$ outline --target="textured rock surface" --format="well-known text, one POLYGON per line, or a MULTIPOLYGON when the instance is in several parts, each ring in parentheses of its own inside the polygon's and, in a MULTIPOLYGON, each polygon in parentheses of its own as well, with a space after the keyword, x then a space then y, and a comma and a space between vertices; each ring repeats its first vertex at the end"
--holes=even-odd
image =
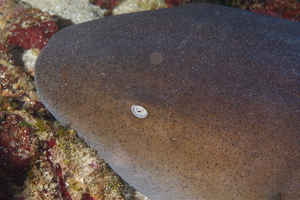
POLYGON ((113 14, 116 15, 128 13, 141 11, 150 10, 161 8, 166 8, 167 6, 167 5, 164 0, 127 0, 123 2, 113 9, 113 14))
POLYGON ((63 0, 23 0, 23 1, 28 3, 34 7, 50 13, 52 15, 57 15, 63 18, 72 20, 72 22, 76 24, 96 19, 98 19, 104 15, 105 11, 98 7, 90 3, 89 4, 89 0, 71 0, 73 1, 63 0))

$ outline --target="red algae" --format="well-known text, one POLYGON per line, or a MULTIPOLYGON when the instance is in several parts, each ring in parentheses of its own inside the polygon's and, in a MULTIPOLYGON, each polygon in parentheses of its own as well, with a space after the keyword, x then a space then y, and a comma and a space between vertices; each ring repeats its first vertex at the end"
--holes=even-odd
POLYGON ((33 152, 29 143, 30 137, 30 133, 31 131, 29 127, 22 127, 21 124, 25 122, 21 116, 13 114, 6 115, 6 113, 2 112, 0 114, 3 120, 0 126, 0 133, 1 137, 0 144, 3 148, 0 151, 1 158, 6 165, 6 167, 0 166, 7 169, 12 175, 18 175, 22 174, 26 171, 29 166, 29 162, 31 157, 33 156, 33 152), (5 168, 8 166, 10 168, 5 168))
POLYGON ((295 0, 272 0, 260 3, 255 3, 249 6, 249 9, 253 12, 264 14, 272 16, 286 19, 299 22, 300 20, 300 2, 299 2, 295 0))
POLYGON ((165 0, 166 3, 168 7, 173 7, 178 6, 185 5, 185 0, 165 0))
POLYGON ((0 8, 2 11, 2 17, 0 21, 0 28, 2 29, 0 33, 0 60, 4 60, 8 59, 13 62, 14 62, 13 56, 10 53, 13 46, 19 47, 25 50, 32 48, 36 48, 40 50, 44 47, 49 40, 57 31, 57 26, 53 20, 51 15, 38 9, 29 9, 24 6, 16 4, 16 1, 10 1, 6 0, 0 2, 0 8))
POLYGON ((56 146, 56 141, 54 139, 50 139, 48 142, 48 147, 50 148, 54 148, 52 147, 56 146))
POLYGON ((60 189, 62 196, 63 200, 72 200, 72 199, 69 192, 68 191, 66 184, 63 178, 62 171, 62 169, 60 165, 58 163, 56 166, 57 175, 58 175, 60 189))
POLYGON ((90 165, 92 167, 96 168, 97 169, 101 169, 101 165, 100 164, 93 161, 90 165))
POLYGON ((84 193, 82 197, 82 200, 97 200, 97 199, 93 197, 89 194, 88 193, 84 193))
POLYGON ((24 182, 26 177, 26 173, 29 168, 30 164, 30 160, 35 156, 35 152, 30 142, 31 134, 33 130, 28 126, 26 126, 26 122, 20 115, 14 114, 7 114, 4 112, 0 112, 1 123, 0 128, 0 169, 2 176, 1 175, 0 183, 2 186, 0 190, 0 194, 7 194, 12 196, 8 190, 10 185, 14 185, 21 186, 24 182))
POLYGON ((58 181, 54 181, 57 182, 58 182, 60 194, 61 194, 63 200, 72 200, 70 193, 69 194, 68 189, 63 177, 63 174, 62 169, 59 163, 55 163, 57 164, 55 166, 51 160, 51 152, 49 151, 48 150, 56 146, 56 141, 54 139, 50 139, 48 142, 48 149, 46 153, 46 155, 48 162, 49 162, 52 169, 54 168, 56 170, 58 181))
POLYGON ((30 9, 24 10, 16 14, 13 19, 13 23, 7 28, 10 33, 8 37, 8 44, 16 45, 23 48, 23 49, 27 50, 31 48, 36 48, 40 50, 46 45, 49 40, 57 31, 57 26, 50 15, 46 13, 34 8, 35 9, 30 9))
POLYGON ((121 0, 95 0, 93 4, 101 7, 106 9, 111 12, 112 12, 112 11, 115 7, 119 5, 120 1, 121 0))

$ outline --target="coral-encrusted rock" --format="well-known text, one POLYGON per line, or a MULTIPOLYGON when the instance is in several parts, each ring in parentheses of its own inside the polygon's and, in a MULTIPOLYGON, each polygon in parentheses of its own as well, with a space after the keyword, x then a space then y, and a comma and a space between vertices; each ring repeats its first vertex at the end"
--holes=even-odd
POLYGON ((299 1, 293 0, 271 0, 269 1, 262 1, 258 3, 256 2, 250 5, 249 8, 252 12, 255 12, 272 16, 286 19, 294 21, 300 22, 300 5, 299 1))
POLYGON ((16 14, 13 19, 13 23, 7 28, 10 32, 10 34, 8 37, 8 43, 19 46, 26 50, 34 47, 41 50, 47 43, 52 36, 57 32, 57 27, 50 14, 43 12, 38 9, 27 9, 16 14))
POLYGON ((8 189, 8 185, 14 185, 21 186, 25 180, 26 176, 26 172, 29 167, 30 160, 35 154, 33 149, 30 143, 31 132, 30 128, 26 122, 21 116, 14 114, 7 114, 4 112, 0 112, 1 121, 0 128, 0 168, 1 174, 0 179, 0 183, 2 186, 0 192, 6 193, 5 189, 8 189))

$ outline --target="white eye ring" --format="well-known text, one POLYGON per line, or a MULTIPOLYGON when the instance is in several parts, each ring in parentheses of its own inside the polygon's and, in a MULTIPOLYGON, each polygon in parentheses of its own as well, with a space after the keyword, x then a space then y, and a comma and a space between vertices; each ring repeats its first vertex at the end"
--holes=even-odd
POLYGON ((134 115, 139 118, 143 118, 147 117, 148 113, 146 109, 141 106, 136 105, 132 105, 131 110, 134 115))

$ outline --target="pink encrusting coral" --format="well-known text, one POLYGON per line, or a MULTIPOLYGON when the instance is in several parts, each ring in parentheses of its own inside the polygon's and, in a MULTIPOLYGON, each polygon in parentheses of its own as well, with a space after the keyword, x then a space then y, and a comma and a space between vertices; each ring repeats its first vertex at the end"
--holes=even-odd
POLYGON ((7 39, 8 44, 15 45, 21 47, 26 50, 32 48, 36 48, 40 50, 46 45, 49 40, 57 31, 57 26, 50 15, 41 11, 38 9, 29 9, 18 12, 13 18, 13 23, 7 28, 10 33, 7 39))

